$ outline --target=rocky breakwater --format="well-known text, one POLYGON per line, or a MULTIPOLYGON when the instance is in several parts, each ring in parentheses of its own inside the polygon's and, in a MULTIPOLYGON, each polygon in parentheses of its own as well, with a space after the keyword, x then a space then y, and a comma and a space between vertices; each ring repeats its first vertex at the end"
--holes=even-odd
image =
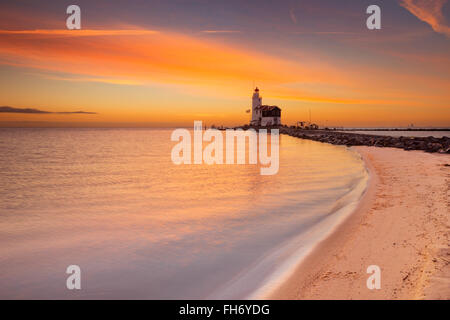
POLYGON ((355 133, 339 132, 331 130, 308 130, 280 127, 280 133, 289 135, 295 137, 333 144, 339 145, 354 146, 362 145, 366 146, 389 147, 400 148, 406 150, 422 150, 426 152, 439 153, 450 153, 450 138, 448 137, 437 138, 432 136, 426 137, 396 137, 372 135, 360 134, 355 133))

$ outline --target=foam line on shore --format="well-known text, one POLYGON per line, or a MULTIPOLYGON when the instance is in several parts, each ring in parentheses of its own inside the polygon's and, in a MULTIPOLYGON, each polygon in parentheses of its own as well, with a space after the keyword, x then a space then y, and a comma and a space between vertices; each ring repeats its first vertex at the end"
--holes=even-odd
MULTIPOLYGON (((365 172, 365 177, 359 181, 351 190, 340 198, 336 203, 333 210, 316 222, 314 226, 292 239, 287 240, 281 244, 253 265, 242 272, 225 286, 209 297, 212 299, 266 299, 291 277, 295 271, 305 258, 312 253, 321 242, 328 237, 354 212, 358 205, 361 198, 365 193, 370 177, 366 166, 364 164, 365 172)), ((361 158, 359 154, 352 150, 348 151, 355 152, 361 158)))

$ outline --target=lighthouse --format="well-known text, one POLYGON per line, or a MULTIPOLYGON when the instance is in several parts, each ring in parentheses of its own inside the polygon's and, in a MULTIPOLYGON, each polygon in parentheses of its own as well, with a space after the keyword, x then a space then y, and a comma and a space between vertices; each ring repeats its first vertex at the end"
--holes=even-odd
POLYGON ((262 97, 260 97, 258 87, 256 87, 253 94, 252 99, 252 116, 250 124, 252 125, 259 126, 261 122, 261 113, 260 109, 262 101, 262 97))
POLYGON ((256 86, 252 98, 252 117, 249 125, 256 126, 274 126, 281 125, 281 110, 278 106, 274 106, 262 105, 262 98, 259 94, 259 90, 256 86))

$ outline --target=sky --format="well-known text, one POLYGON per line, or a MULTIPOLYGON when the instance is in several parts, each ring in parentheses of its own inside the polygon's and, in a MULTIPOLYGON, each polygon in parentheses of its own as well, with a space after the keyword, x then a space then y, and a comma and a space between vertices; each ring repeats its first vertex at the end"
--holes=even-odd
POLYGON ((450 127, 450 2, 446 0, 334 1, 330 0, 226 1, 201 0, 119 1, 2 1, 0 5, 0 112, 0 127, 22 126, 97 127, 134 126, 141 127, 193 127, 193 120, 201 120, 206 125, 242 125, 250 121, 251 97, 255 86, 259 87, 264 104, 277 105, 282 109, 282 123, 292 125, 299 121, 309 120, 309 110, 313 121, 322 126, 367 127, 403 127, 413 124, 417 127, 450 127), (81 9, 81 30, 67 30, 66 25, 66 7, 76 3, 81 9), (381 7, 381 30, 370 30, 366 27, 367 7, 373 3, 381 7), (46 112, 27 112, 20 109, 32 109, 46 112))

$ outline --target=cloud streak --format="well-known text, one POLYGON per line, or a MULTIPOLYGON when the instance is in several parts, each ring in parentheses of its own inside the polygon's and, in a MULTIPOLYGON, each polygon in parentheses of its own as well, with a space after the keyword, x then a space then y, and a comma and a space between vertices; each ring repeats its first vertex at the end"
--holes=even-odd
MULTIPOLYGON (((49 36, 52 32, 32 33, 8 34, 8 30, 0 30, 0 65, 34 69, 46 79, 79 82, 94 82, 134 86, 173 85, 187 92, 201 88, 201 95, 210 94, 216 96, 219 89, 224 94, 242 94, 241 88, 255 79, 275 91, 271 96, 290 100, 316 102, 332 104, 372 104, 373 100, 357 98, 354 93, 368 90, 360 85, 361 74, 374 73, 372 67, 365 70, 350 70, 320 60, 310 54, 305 54, 304 59, 288 59, 243 47, 169 32, 164 32, 147 35, 132 35, 113 37, 100 37, 93 39, 86 37, 71 37, 49 36), (282 87, 290 83, 309 83, 316 87, 332 88, 339 86, 352 90, 346 97, 329 90, 320 90, 315 92, 294 90, 288 93, 283 91, 282 87)), ((385 77, 386 73, 377 72, 377 77, 385 77)), ((341 34, 339 31, 330 34, 341 34)), ((412 81, 410 76, 407 81, 412 81)))
POLYGON ((0 106, 0 113, 11 113, 32 114, 98 114, 95 112, 78 111, 68 112, 57 112, 45 111, 37 109, 31 108, 17 108, 6 106, 0 106))
POLYGON ((163 33, 142 36, 111 37, 100 37, 94 42, 82 37, 75 37, 69 41, 63 41, 58 37, 47 37, 47 33, 38 33, 9 35, 9 31, 1 30, 0 35, 0 64, 81 75, 83 79, 126 79, 134 83, 151 82, 174 84, 210 84, 215 81, 221 83, 228 81, 251 81, 255 79, 268 83, 283 83, 295 81, 300 77, 313 81, 342 81, 342 77, 326 69, 326 77, 322 76, 325 71, 300 63, 233 46, 228 46, 216 42, 197 39, 179 34, 163 33))
POLYGON ((0 35, 21 35, 60 36, 76 37, 97 36, 132 36, 147 35, 158 34, 160 31, 152 30, 139 29, 129 30, 128 29, 122 30, 107 30, 85 29, 78 30, 58 29, 38 29, 34 30, 0 30, 0 35))
POLYGON ((291 21, 295 24, 297 24, 298 23, 297 18, 295 14, 294 10, 293 8, 289 10, 289 14, 291 21))
POLYGON ((213 34, 217 33, 218 34, 235 33, 239 33, 242 31, 236 30, 204 30, 200 32, 204 33, 208 33, 213 34))
POLYGON ((450 27, 446 21, 443 15, 442 10, 443 6, 446 4, 447 0, 436 0, 432 1, 426 0, 400 0, 400 5, 409 11, 419 19, 427 23, 431 26, 434 31, 445 35, 450 38, 450 27))

